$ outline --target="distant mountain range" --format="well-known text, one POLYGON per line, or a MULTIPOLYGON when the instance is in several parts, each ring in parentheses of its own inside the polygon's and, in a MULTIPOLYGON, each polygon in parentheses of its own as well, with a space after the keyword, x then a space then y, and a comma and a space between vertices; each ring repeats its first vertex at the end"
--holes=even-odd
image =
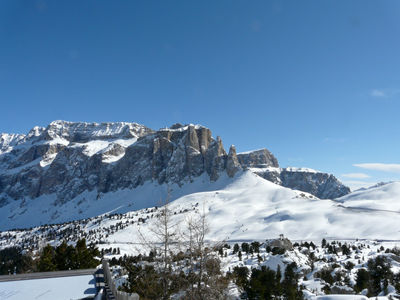
POLYGON ((309 193, 320 199, 334 199, 349 194, 351 190, 342 184, 332 175, 305 168, 280 168, 277 159, 266 149, 237 153, 234 145, 226 152, 220 137, 213 138, 210 129, 199 125, 184 125, 178 124, 157 131, 135 123, 93 123, 54 121, 45 128, 35 127, 27 134, 0 134, 0 215, 3 219, 0 223, 0 228, 6 228, 36 225, 90 217, 116 209, 125 211, 153 206, 164 195, 167 188, 173 189, 172 197, 176 198, 197 191, 189 187, 192 182, 201 180, 202 184, 198 191, 205 191, 213 183, 218 183, 221 177, 233 178, 239 173, 249 171, 265 179, 281 186, 309 193), (37 219, 26 220, 27 212, 36 212, 37 219))

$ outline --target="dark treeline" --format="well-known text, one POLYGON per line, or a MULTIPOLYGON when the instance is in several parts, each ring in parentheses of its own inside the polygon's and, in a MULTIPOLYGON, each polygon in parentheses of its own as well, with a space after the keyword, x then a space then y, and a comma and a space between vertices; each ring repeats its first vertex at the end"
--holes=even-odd
POLYGON ((296 271, 297 266, 294 262, 286 266, 286 267, 283 277, 279 265, 277 271, 272 270, 265 266, 261 266, 261 269, 256 268, 252 268, 251 273, 247 267, 235 267, 233 271, 233 275, 235 282, 240 288, 246 292, 248 299, 277 299, 298 300, 303 299, 303 294, 298 285, 299 275, 296 271))
POLYGON ((21 248, 17 247, 11 247, 0 250, 0 275, 5 275, 9 274, 18 273, 32 272, 34 269, 34 264, 32 259, 30 255, 24 254, 21 248))
POLYGON ((30 254, 17 247, 11 247, 0 250, 0 275, 4 275, 18 273, 40 272, 61 270, 95 268, 100 262, 96 257, 100 256, 99 250, 92 245, 88 247, 85 239, 79 239, 75 246, 69 245, 64 241, 57 248, 50 245, 45 246, 40 252, 39 256, 35 258, 30 254))
POLYGON ((43 249, 39 259, 38 268, 39 271, 54 271, 59 270, 82 269, 94 268, 101 262, 95 258, 101 255, 96 247, 92 246, 87 247, 85 238, 77 241, 75 248, 73 245, 68 245, 65 241, 61 243, 58 247, 53 247, 49 245, 45 246, 43 249))

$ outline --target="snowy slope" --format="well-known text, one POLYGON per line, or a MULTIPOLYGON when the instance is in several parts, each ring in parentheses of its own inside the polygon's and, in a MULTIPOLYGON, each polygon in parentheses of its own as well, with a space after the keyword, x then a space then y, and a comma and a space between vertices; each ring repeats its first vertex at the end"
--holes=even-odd
POLYGON ((357 191, 337 199, 335 200, 341 203, 345 207, 363 209, 368 209, 390 211, 400 213, 400 182, 392 182, 383 185, 377 186, 370 188, 357 191))
MULTIPOLYGON (((203 202, 210 228, 209 239, 220 240, 249 240, 275 237, 282 233, 292 239, 303 239, 319 241, 325 237, 341 239, 365 238, 372 239, 400 239, 399 222, 399 214, 391 212, 368 210, 370 211, 357 211, 343 207, 335 201, 329 200, 321 200, 309 194, 281 187, 263 179, 248 171, 236 176, 231 182, 227 181, 223 188, 213 191, 193 193, 179 198, 171 203, 171 209, 178 211, 189 210, 187 214, 177 214, 176 219, 183 222, 188 216, 202 210, 203 202), (198 205, 199 210, 193 210, 192 207, 198 205)), ((131 226, 112 235, 107 240, 124 243, 134 240, 139 228, 147 237, 152 233, 147 229, 152 227, 152 218, 144 224, 131 226)))
MULTIPOLYGON (((321 200, 309 194, 285 188, 263 179, 249 171, 239 172, 233 179, 225 175, 211 184, 206 177, 202 176, 182 186, 170 185, 171 209, 178 211, 204 205, 210 224, 210 239, 263 239, 267 237, 275 237, 281 232, 293 239, 310 239, 319 240, 323 237, 341 238, 400 239, 399 222, 399 213, 379 210, 357 210, 345 207, 350 201, 342 203, 330 200, 321 200)), ((0 210, 0 229, 31 227, 47 223, 58 223, 91 217, 107 212, 122 213, 156 205, 167 196, 167 186, 151 183, 147 183, 133 190, 121 190, 106 194, 94 201, 89 193, 84 193, 75 199, 59 207, 52 205, 52 197, 40 197, 33 202, 28 200, 24 206, 17 200, 0 210), (13 212, 11 217, 6 217, 9 211, 13 212), (74 213, 79 207, 79 214, 74 213), (36 215, 42 215, 38 220, 36 215)), ((137 232, 137 224, 117 233, 110 238, 124 242, 137 232)), ((151 223, 151 220, 142 225, 142 230, 151 223)), ((183 214, 176 218, 186 218, 183 214)))
POLYGON ((57 299, 59 300, 80 299, 96 295, 96 291, 94 283, 94 277, 91 275, 86 275, 82 276, 65 277, 29 280, 20 280, 16 281, 0 282, 0 300, 4 299, 17 300, 28 300, 32 299, 51 300, 57 299))
POLYGON ((192 181, 181 186, 176 184, 166 185, 167 184, 160 185, 154 182, 146 182, 142 185, 134 189, 123 189, 113 192, 106 193, 98 197, 97 191, 88 192, 84 192, 70 201, 59 205, 55 204, 55 195, 43 195, 33 200, 28 198, 12 202, 2 207, 0 211, 0 230, 4 230, 14 228, 25 228, 47 224, 61 223, 65 222, 93 217, 106 213, 123 213, 141 209, 158 205, 167 197, 168 189, 170 190, 170 202, 185 195, 190 195, 194 193, 221 189, 225 186, 233 181, 225 176, 216 182, 210 182, 208 176, 204 174, 192 181))
MULTIPOLYGON (((276 236, 282 233, 292 239, 305 239, 318 241, 325 237, 340 239, 351 239, 358 238, 400 240, 399 219, 399 212, 368 209, 357 209, 344 207, 348 202, 343 203, 330 200, 321 200, 310 194, 282 187, 266 180, 248 171, 244 171, 231 178, 224 174, 215 182, 210 183, 205 174, 182 186, 174 185, 169 186, 170 190, 171 209, 178 212, 187 210, 187 213, 174 216, 177 220, 183 221, 188 215, 197 213, 204 207, 210 226, 210 239, 225 240, 263 239, 276 236)), ((101 198, 93 200, 89 193, 84 193, 75 199, 59 207, 51 204, 53 199, 44 197, 36 199, 34 203, 30 201, 23 205, 17 201, 8 205, 0 211, 0 229, 5 229, 35 226, 47 223, 58 223, 96 216, 104 212, 123 213, 157 205, 167 197, 168 186, 151 183, 146 183, 134 190, 127 189, 105 194, 101 198), (13 212, 11 218, 7 216, 9 211, 13 212), (79 214, 74 213, 79 207, 79 214)), ((138 222, 108 236, 109 241, 125 243, 138 237, 138 228, 146 233, 154 220, 141 210, 135 214, 143 214, 143 218, 149 218, 145 224, 138 222)), ((104 224, 95 226, 107 226, 104 224)))

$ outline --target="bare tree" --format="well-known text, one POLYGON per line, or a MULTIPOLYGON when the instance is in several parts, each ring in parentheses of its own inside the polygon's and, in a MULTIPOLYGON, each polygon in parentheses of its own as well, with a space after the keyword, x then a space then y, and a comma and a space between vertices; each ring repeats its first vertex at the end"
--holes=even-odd
POLYGON ((168 298, 168 290, 170 283, 170 271, 172 267, 172 253, 178 249, 179 249, 180 243, 179 225, 176 219, 172 219, 173 213, 170 208, 170 189, 168 188, 167 196, 164 201, 160 201, 160 206, 154 222, 149 228, 151 236, 145 236, 139 229, 139 235, 141 238, 143 245, 147 246, 148 250, 154 252, 156 259, 155 261, 159 263, 157 268, 160 273, 163 294, 162 296, 163 300, 168 298))
POLYGON ((205 214, 198 216, 190 216, 187 220, 187 240, 189 255, 190 266, 189 273, 189 280, 191 287, 191 293, 194 294, 195 292, 194 287, 196 283, 198 291, 201 287, 201 279, 203 274, 204 266, 204 259, 206 255, 205 250, 205 236, 208 230, 208 226, 205 219, 205 214))
POLYGON ((197 300, 206 299, 225 299, 224 291, 227 286, 219 279, 224 278, 220 271, 220 262, 215 250, 223 244, 221 243, 211 243, 205 239, 209 231, 209 227, 205 210, 205 203, 203 203, 202 211, 188 216, 186 220, 186 225, 184 226, 178 222, 179 217, 175 217, 175 213, 171 210, 169 200, 169 191, 168 196, 157 211, 156 218, 148 228, 149 232, 145 234, 139 231, 142 240, 142 244, 155 254, 155 259, 153 264, 160 279, 160 291, 162 291, 161 299, 167 299, 171 293, 177 292, 177 290, 186 291, 185 299, 197 300), (187 248, 186 254, 182 252, 178 253, 183 245, 187 248))
POLYGON ((187 220, 187 228, 186 235, 190 261, 189 280, 191 289, 187 294, 187 299, 216 299, 223 298, 223 294, 222 290, 227 286, 221 286, 220 281, 216 279, 220 274, 220 263, 215 254, 215 249, 221 246, 223 243, 212 243, 206 240, 206 237, 209 232, 209 227, 205 210, 205 203, 203 203, 202 212, 195 216, 190 216, 187 220))

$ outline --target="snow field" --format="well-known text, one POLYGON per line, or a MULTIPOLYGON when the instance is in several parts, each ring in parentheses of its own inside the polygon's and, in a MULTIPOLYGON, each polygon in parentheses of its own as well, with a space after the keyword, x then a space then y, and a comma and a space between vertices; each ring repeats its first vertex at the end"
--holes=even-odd
POLYGON ((96 294, 95 283, 95 278, 91 275, 87 275, 83 276, 77 276, 53 278, 28 280, 0 282, 0 300, 10 299, 11 300, 31 300, 35 299, 46 300, 62 300, 79 299, 94 295, 96 294))

